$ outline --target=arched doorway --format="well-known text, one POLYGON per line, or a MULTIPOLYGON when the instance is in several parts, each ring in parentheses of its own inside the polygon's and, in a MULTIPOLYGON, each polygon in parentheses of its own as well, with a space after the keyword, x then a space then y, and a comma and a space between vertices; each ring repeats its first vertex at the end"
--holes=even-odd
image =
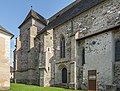
POLYGON ((68 69, 64 68, 62 70, 62 83, 67 83, 67 70, 68 69))

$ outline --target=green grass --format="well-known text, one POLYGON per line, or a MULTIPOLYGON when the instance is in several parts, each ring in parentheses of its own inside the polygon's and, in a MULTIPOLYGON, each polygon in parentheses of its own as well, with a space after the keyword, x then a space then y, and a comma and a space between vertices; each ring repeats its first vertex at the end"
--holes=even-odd
POLYGON ((72 90, 60 88, 52 87, 42 87, 30 85, 20 84, 16 84, 12 83, 11 85, 11 89, 6 91, 81 91, 79 90, 72 90))

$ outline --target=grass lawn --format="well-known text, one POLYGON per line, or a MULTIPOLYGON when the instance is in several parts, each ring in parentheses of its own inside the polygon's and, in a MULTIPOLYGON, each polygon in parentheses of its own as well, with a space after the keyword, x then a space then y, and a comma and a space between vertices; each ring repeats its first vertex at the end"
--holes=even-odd
POLYGON ((6 91, 81 91, 79 90, 72 90, 60 88, 52 87, 42 87, 29 85, 21 84, 16 84, 12 83, 11 85, 11 89, 6 91))

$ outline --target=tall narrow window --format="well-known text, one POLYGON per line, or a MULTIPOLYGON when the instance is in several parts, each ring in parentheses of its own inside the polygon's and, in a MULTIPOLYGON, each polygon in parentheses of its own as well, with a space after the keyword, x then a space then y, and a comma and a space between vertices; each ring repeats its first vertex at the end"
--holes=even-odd
POLYGON ((39 41, 39 54, 41 51, 41 43, 39 41))
POLYGON ((116 40, 115 47, 115 61, 120 61, 120 40, 118 40, 117 42, 116 40))
POLYGON ((82 67, 85 63, 85 48, 83 48, 82 51, 82 67))
POLYGON ((61 58, 65 58, 65 39, 63 35, 62 34, 60 41, 60 56, 61 58))

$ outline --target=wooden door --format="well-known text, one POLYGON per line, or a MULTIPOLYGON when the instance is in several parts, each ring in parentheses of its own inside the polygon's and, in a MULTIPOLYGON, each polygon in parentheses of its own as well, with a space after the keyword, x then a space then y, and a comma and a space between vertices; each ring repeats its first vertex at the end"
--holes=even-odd
POLYGON ((91 91, 96 91, 96 70, 89 70, 88 73, 88 90, 91 91))

